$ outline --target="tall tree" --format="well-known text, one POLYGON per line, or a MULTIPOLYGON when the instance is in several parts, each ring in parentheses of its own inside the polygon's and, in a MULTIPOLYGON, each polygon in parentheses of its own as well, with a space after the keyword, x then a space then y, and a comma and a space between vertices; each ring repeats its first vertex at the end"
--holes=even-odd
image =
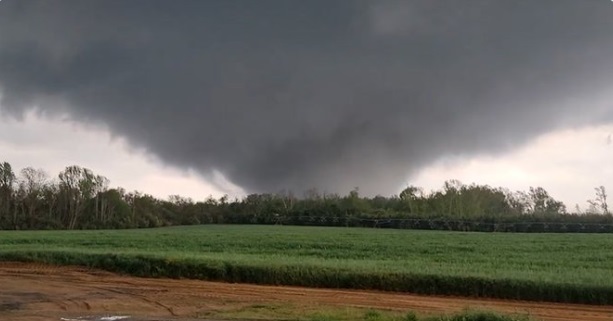
POLYGON ((556 200, 552 197, 549 194, 544 188, 540 187, 530 187, 529 194, 532 204, 533 214, 547 214, 566 213, 566 209, 565 205, 561 202, 556 200))
POLYGON ((608 203, 608 199, 607 201, 608 196, 606 190, 604 186, 600 186, 595 188, 596 198, 592 200, 588 200, 588 204, 590 205, 589 212, 595 213, 600 212, 603 214, 609 214, 608 203))
POLYGON ((404 208, 410 213, 419 213, 419 199, 423 198, 423 190, 420 188, 412 185, 407 187, 399 194, 399 198, 401 199, 403 203, 406 207, 404 208))
POLYGON ((64 208, 68 216, 67 219, 67 225, 68 229, 74 229, 76 226, 88 200, 94 196, 97 190, 97 178, 91 170, 74 165, 68 167, 59 174, 60 184, 60 189, 63 196, 64 208))
POLYGON ((31 167, 26 167, 20 171, 20 175, 18 180, 19 184, 19 188, 18 193, 24 221, 24 224, 31 227, 36 225, 37 220, 36 215, 42 211, 42 200, 44 197, 44 193, 48 180, 48 175, 44 170, 31 167))
POLYGON ((0 165, 0 222, 4 221, 6 225, 7 224, 12 224, 13 228, 17 228, 16 223, 17 210, 14 204, 14 191, 16 179, 16 176, 11 166, 8 162, 2 162, 0 165))

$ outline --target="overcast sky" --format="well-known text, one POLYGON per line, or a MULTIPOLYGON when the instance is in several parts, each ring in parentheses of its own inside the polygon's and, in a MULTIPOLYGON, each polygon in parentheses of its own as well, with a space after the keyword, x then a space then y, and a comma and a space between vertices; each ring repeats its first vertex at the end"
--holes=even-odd
MULTIPOLYGON (((221 190, 193 171, 167 166, 143 150, 130 149, 123 138, 112 138, 106 129, 99 127, 88 127, 63 119, 51 121, 30 112, 22 121, 0 118, 0 151, 3 158, 18 168, 29 166, 45 169, 49 173, 55 175, 69 164, 79 164, 111 179, 111 185, 149 193, 161 198, 176 194, 202 201, 209 196, 218 197, 227 194, 231 197, 240 197, 246 193, 238 187, 222 182, 228 188, 221 190)), ((541 135, 523 146, 498 156, 455 157, 449 156, 439 159, 412 176, 403 178, 397 190, 409 184, 424 187, 426 191, 440 189, 444 180, 457 179, 465 183, 475 183, 506 187, 512 190, 526 190, 531 186, 543 186, 558 199, 563 200, 571 210, 577 203, 585 210, 587 199, 594 197, 593 188, 602 185, 609 187, 613 181, 613 141, 613 124, 556 131, 541 135)))
POLYGON ((531 186, 543 186, 571 206, 593 196, 593 187, 612 181, 610 136, 613 124, 613 2, 602 0, 470 0, 449 2, 424 0, 318 1, 289 2, 284 0, 240 1, 185 1, 131 0, 83 1, 5 0, 0 2, 0 158, 20 167, 32 165, 56 173, 65 166, 78 163, 110 178, 114 184, 159 195, 182 194, 199 199, 212 195, 309 189, 345 193, 357 185, 366 194, 393 195, 409 183, 435 189, 450 178, 524 190, 531 186))

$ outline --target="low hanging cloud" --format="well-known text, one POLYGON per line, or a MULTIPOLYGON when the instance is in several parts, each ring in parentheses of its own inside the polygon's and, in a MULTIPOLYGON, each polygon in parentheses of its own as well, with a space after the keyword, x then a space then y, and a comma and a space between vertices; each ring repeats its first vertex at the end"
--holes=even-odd
POLYGON ((407 177, 442 156, 506 152, 551 129, 613 122, 611 99, 613 64, 613 2, 585 0, 346 1, 338 0, 284 1, 115 0, 89 1, 4 0, 0 2, 0 85, 3 113, 18 116, 35 107, 49 115, 67 113, 79 121, 106 125, 113 134, 175 166, 194 169, 209 178, 217 171, 249 192, 302 191, 311 187, 331 192, 346 192, 356 186, 368 194, 396 192, 407 177))

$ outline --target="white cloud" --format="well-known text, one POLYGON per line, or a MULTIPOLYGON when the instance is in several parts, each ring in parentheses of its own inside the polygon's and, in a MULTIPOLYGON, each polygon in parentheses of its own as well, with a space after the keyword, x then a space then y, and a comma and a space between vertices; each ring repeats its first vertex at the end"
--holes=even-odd
POLYGON ((613 190, 613 146, 608 143, 610 134, 613 133, 613 124, 603 126, 583 128, 553 132, 542 136, 521 148, 502 155, 490 156, 479 156, 468 159, 443 159, 425 169, 409 183, 424 187, 428 190, 440 188, 445 180, 458 179, 465 183, 487 184, 497 187, 507 187, 513 190, 527 190, 531 186, 541 186, 548 190, 554 197, 565 202, 570 210, 577 204, 585 208, 587 199, 594 198, 594 187, 602 185, 613 190))
MULTIPOLYGON (((164 199, 169 195, 176 194, 201 200, 211 195, 218 197, 225 194, 213 185, 200 178, 194 171, 178 169, 166 166, 141 150, 130 149, 124 140, 112 137, 105 128, 78 124, 66 118, 57 118, 51 119, 41 116, 34 112, 28 112, 22 121, 13 119, 0 117, 0 161, 8 161, 16 171, 28 166, 45 169, 53 178, 68 165, 77 165, 91 169, 97 174, 103 175, 110 179, 112 186, 120 186, 130 190, 138 190, 164 199)), ((240 196, 240 191, 236 190, 235 194, 240 196)))

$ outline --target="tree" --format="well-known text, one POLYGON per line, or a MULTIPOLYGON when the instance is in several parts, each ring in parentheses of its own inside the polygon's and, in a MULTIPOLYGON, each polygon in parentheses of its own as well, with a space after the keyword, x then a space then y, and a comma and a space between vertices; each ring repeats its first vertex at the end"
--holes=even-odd
POLYGON ((532 206, 533 214, 557 214, 566 213, 566 209, 565 205, 561 202, 554 199, 549 194, 544 188, 540 187, 530 187, 529 194, 530 198, 532 202, 532 206))
MULTIPOLYGON (((533 221, 586 222, 613 223, 613 216, 589 215, 582 217, 567 214, 564 204, 556 200, 542 187, 531 187, 529 192, 512 192, 505 189, 476 184, 466 185, 456 180, 446 181, 441 190, 424 193, 420 187, 408 186, 398 196, 386 197, 380 195, 372 198, 361 196, 357 187, 344 195, 321 193, 314 189, 307 191, 302 198, 285 191, 275 194, 253 194, 231 200, 225 195, 218 199, 211 197, 199 203, 175 194, 165 201, 140 192, 127 192, 121 188, 109 189, 108 179, 80 166, 68 166, 54 180, 49 178, 43 170, 27 167, 15 174, 10 164, 0 162, 0 229, 49 229, 153 227, 184 224, 219 223, 239 223, 276 224, 286 222, 290 224, 355 226, 364 221, 397 218, 436 219, 429 222, 444 220, 444 225, 429 225, 429 228, 475 229, 463 223, 458 225, 459 220, 488 223, 533 221)), ((589 201, 592 213, 609 213, 605 188, 601 186, 596 189, 596 198, 589 201)), ((413 223, 396 221, 394 226, 424 228, 423 222, 413 223)))
POLYGON ((532 203, 531 197, 527 193, 523 191, 518 191, 514 192, 506 191, 506 198, 512 212, 517 215, 521 215, 531 213, 533 212, 532 203))
POLYGON ((345 213, 351 216, 361 216, 365 213, 370 212, 370 204, 363 198, 359 197, 359 189, 360 188, 356 187, 349 192, 348 196, 342 199, 343 208, 345 213))
POLYGON ((17 209, 14 206, 14 200, 13 200, 16 177, 11 166, 8 162, 0 163, 0 222, 4 221, 8 223, 10 221, 14 228, 18 228, 15 226, 16 222, 17 209))
POLYGON ((409 213, 416 213, 419 211, 418 200, 423 197, 423 190, 420 188, 412 185, 405 188, 399 195, 399 197, 406 206, 409 213))
POLYGON ((607 199, 607 195, 606 190, 604 186, 595 187, 596 197, 594 200, 588 200, 588 205, 589 203, 590 207, 589 211, 594 213, 599 212, 603 214, 609 214, 607 199))
POLYGON ((444 187, 443 189, 445 198, 443 197, 446 201, 446 213, 451 214, 460 215, 462 206, 461 192, 463 185, 460 181, 456 179, 452 179, 444 182, 444 187))
POLYGON ((67 225, 68 229, 73 229, 77 226, 78 221, 82 214, 87 201, 93 198, 100 188, 99 180, 103 180, 99 176, 95 176, 91 170, 74 165, 68 167, 62 172, 58 176, 60 180, 60 192, 63 196, 64 205, 63 207, 67 214, 67 225))
POLYGON ((19 187, 18 192, 20 204, 22 209, 23 219, 25 220, 24 224, 31 227, 35 226, 37 219, 36 217, 37 213, 41 211, 42 201, 47 183, 48 179, 48 175, 44 170, 31 167, 26 167, 20 171, 20 176, 18 180, 19 187))
POLYGON ((94 227, 119 228, 123 228, 136 227, 132 224, 131 217, 131 208, 124 200, 125 191, 121 189, 110 189, 99 194, 100 202, 100 225, 94 227))

